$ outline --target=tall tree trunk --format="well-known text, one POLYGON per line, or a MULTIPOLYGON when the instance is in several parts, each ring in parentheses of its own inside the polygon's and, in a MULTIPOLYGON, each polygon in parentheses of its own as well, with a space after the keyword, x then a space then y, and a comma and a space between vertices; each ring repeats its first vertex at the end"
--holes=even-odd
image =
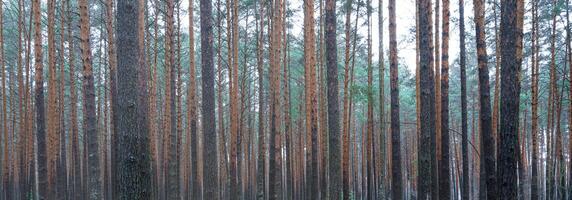
POLYGON ((523 16, 518 14, 519 1, 515 0, 507 0, 501 2, 501 46, 502 50, 501 73, 501 102, 504 102, 500 110, 501 117, 500 126, 500 150, 499 154, 500 196, 503 199, 516 199, 518 190, 517 185, 517 163, 518 155, 516 151, 518 147, 519 98, 520 90, 519 76, 522 59, 520 55, 522 46, 522 30, 518 24, 523 16))
POLYGON ((419 161, 418 167, 420 180, 417 191, 418 193, 417 197, 421 199, 428 199, 432 194, 432 183, 433 180, 432 159, 435 155, 432 147, 435 142, 435 93, 433 67, 433 55, 431 13, 430 0, 419 0, 419 24, 420 42, 419 46, 420 52, 420 81, 421 91, 420 106, 421 118, 420 127, 421 131, 418 151, 419 161))
POLYGON ((68 38, 69 50, 68 52, 70 80, 69 86, 70 96, 70 119, 71 123, 70 127, 71 143, 71 159, 73 164, 72 168, 73 174, 73 186, 72 190, 74 195, 73 196, 74 199, 81 199, 83 194, 82 195, 81 183, 82 185, 81 176, 81 165, 80 150, 78 125, 77 112, 77 96, 76 85, 75 54, 75 35, 73 35, 72 26, 73 17, 72 16, 72 11, 70 6, 71 2, 67 0, 68 21, 68 38))
POLYGON ((484 151, 480 154, 484 156, 484 163, 481 163, 481 176, 486 176, 486 197, 495 199, 498 198, 496 183, 496 171, 495 167, 496 160, 494 150, 494 146, 495 140, 492 134, 491 113, 490 98, 489 73, 487 62, 487 58, 485 38, 485 28, 484 24, 485 10, 484 0, 473 0, 474 6, 474 13, 475 17, 474 19, 476 26, 477 47, 478 67, 479 73, 478 77, 479 81, 479 91, 480 109, 479 113, 480 123, 480 129, 482 145, 484 151))
POLYGON ((238 171, 239 171, 238 161, 239 157, 238 152, 239 147, 238 146, 240 128, 240 102, 239 94, 238 57, 238 15, 238 0, 231 0, 232 8, 228 4, 227 8, 231 9, 231 16, 226 16, 231 18, 232 24, 228 24, 231 28, 231 39, 232 43, 228 43, 230 51, 230 60, 228 60, 230 67, 229 66, 230 92, 230 134, 231 132, 230 141, 230 185, 231 199, 238 198, 240 197, 240 184, 238 171))
POLYGON ((187 143, 186 148, 190 148, 190 153, 191 161, 190 165, 191 171, 188 171, 190 178, 192 179, 190 185, 191 183, 190 191, 192 195, 192 199, 200 199, 201 195, 202 187, 202 180, 199 179, 198 172, 198 156, 197 151, 199 146, 199 142, 197 132, 197 118, 196 114, 197 110, 196 105, 196 87, 195 60, 195 51, 194 46, 195 42, 194 35, 194 13, 193 15, 194 7, 194 1, 190 1, 188 11, 189 9, 189 79, 187 103, 188 108, 187 114, 188 122, 187 124, 189 133, 190 133, 187 137, 187 143))
MULTIPOLYGON (((68 198, 68 194, 67 157, 66 143, 65 114, 65 70, 65 57, 64 42, 66 41, 65 28, 65 17, 64 13, 66 12, 63 0, 61 1, 59 6, 62 8, 62 12, 60 12, 60 45, 59 54, 60 62, 58 88, 58 116, 59 114, 58 122, 59 126, 58 141, 59 145, 57 148, 59 152, 59 155, 57 159, 57 187, 58 194, 60 198, 68 198)), ((23 95, 23 77, 21 67, 18 67, 18 84, 21 89, 19 89, 19 95, 23 95)), ((23 111, 20 104, 20 121, 23 115, 23 111)), ((23 99, 23 96, 20 96, 20 99, 23 99)), ((22 129, 20 129, 20 132, 23 132, 22 129)))
POLYGON ((443 0, 442 15, 442 47, 441 68, 442 72, 441 77, 441 103, 441 112, 440 110, 441 116, 441 154, 442 156, 439 165, 439 173, 440 177, 439 182, 439 187, 440 191, 439 197, 444 200, 451 199, 450 167, 449 128, 449 64, 448 60, 449 52, 449 19, 450 15, 449 6, 449 0, 443 0))
MULTIPOLYGON (((10 194, 8 185, 9 169, 8 164, 10 163, 8 159, 8 133, 7 122, 8 124, 7 116, 6 103, 7 99, 6 90, 6 78, 5 74, 6 68, 4 61, 4 52, 3 31, 0 31, 0 57, 1 79, 2 111, 2 119, 3 137, 4 139, 2 144, 3 148, 2 163, 2 191, 3 195, 1 197, 7 199, 9 198, 8 194, 10 194)), ((0 2, 0 30, 4 30, 3 27, 3 6, 0 2)), ((40 6, 38 2, 33 1, 33 8, 35 11, 35 6, 40 6)), ((39 15, 39 9, 37 13, 33 13, 39 15)))
POLYGON ((461 199, 469 199, 470 195, 469 174, 469 155, 468 144, 469 140, 468 136, 467 107, 467 100, 466 77, 466 60, 465 37, 464 14, 464 0, 459 0, 459 23, 460 45, 460 69, 461 91, 461 126, 462 130, 461 134, 462 152, 462 169, 463 173, 462 178, 461 199))
MULTIPOLYGON (((374 180, 374 163, 375 161, 373 155, 374 144, 373 141, 373 103, 373 72, 372 63, 371 40, 371 10, 368 6, 367 13, 367 63, 367 98, 368 102, 367 107, 367 119, 366 124, 367 144, 366 148, 367 152, 367 158, 369 162, 367 163, 368 197, 371 198, 375 198, 375 188, 376 188, 374 180)), ((366 4, 371 5, 371 0, 368 0, 366 4)))
POLYGON ((397 42, 396 39, 396 12, 395 7, 396 3, 395 0, 389 0, 388 4, 389 20, 390 58, 390 75, 391 111, 391 144, 389 150, 389 154, 391 154, 391 169, 392 173, 391 176, 392 184, 391 182, 392 199, 403 199, 402 173, 401 164, 401 156, 400 145, 401 141, 400 128, 399 101, 398 72, 397 42))
POLYGON ((349 123, 349 86, 350 56, 351 22, 352 4, 352 0, 348 0, 346 3, 345 28, 345 53, 344 64, 343 107, 342 120, 343 118, 342 129, 342 170, 343 184, 342 188, 343 192, 343 199, 350 199, 350 188, 349 181, 350 183, 349 166, 350 155, 349 152, 349 144, 350 146, 349 137, 350 130, 349 123))
MULTIPOLYGON (((210 155, 204 157, 204 166, 216 166, 217 160, 216 151, 216 135, 215 108, 214 104, 215 100, 214 81, 213 45, 212 16, 212 4, 210 0, 200 0, 200 18, 201 52, 201 63, 202 85, 202 109, 203 145, 204 150, 202 151, 204 155, 210 155)), ((205 189, 204 196, 215 199, 219 198, 217 194, 218 188, 217 184, 218 180, 217 171, 212 167, 206 167, 204 170, 204 177, 208 180, 204 186, 205 189)))
POLYGON ((282 0, 278 0, 274 2, 272 26, 271 46, 270 59, 270 97, 271 101, 270 108, 270 138, 269 142, 270 146, 270 165, 269 184, 270 182, 269 191, 269 199, 280 199, 282 195, 281 172, 281 144, 280 140, 281 136, 280 131, 281 124, 280 109, 280 88, 281 47, 281 31, 282 26, 281 23, 283 3, 282 0))
POLYGON ((540 194, 538 160, 539 158, 539 146, 538 141, 539 137, 538 116, 538 107, 539 89, 538 84, 539 82, 538 53, 538 3, 539 2, 535 1, 532 6, 532 25, 531 48, 532 52, 531 67, 531 94, 532 98, 531 105, 532 109, 531 118, 532 125, 531 123, 532 151, 532 159, 531 163, 532 167, 531 188, 531 199, 538 199, 540 194))
MULTIPOLYGON (((386 152, 386 130, 385 121, 386 123, 385 114, 385 64, 383 26, 384 28, 383 9, 383 0, 378 0, 379 7, 378 14, 379 48, 379 76, 379 102, 379 118, 380 130, 379 134, 380 140, 380 157, 378 165, 380 166, 380 172, 378 179, 380 185, 381 183, 380 190, 381 194, 380 198, 386 198, 386 185, 390 185, 386 181, 386 165, 387 161, 386 152)), ((343 142, 349 146, 349 142, 347 143, 343 142)))
POLYGON ((87 148, 88 154, 88 164, 89 194, 89 199, 101 199, 101 188, 99 156, 98 134, 96 125, 95 104, 95 93, 92 65, 90 38, 89 5, 87 0, 79 0, 80 20, 80 40, 81 56, 83 68, 83 83, 82 81, 84 95, 83 99, 84 103, 84 110, 83 114, 84 124, 84 131, 88 144, 87 148))
POLYGON ((117 112, 118 120, 116 123, 116 133, 119 139, 118 166, 118 178, 120 182, 119 187, 118 199, 128 199, 132 198, 141 199, 151 199, 151 186, 150 161, 151 157, 146 148, 148 144, 148 132, 144 131, 142 127, 138 125, 140 118, 141 111, 139 109, 146 107, 145 105, 140 105, 141 101, 139 101, 141 89, 136 90, 133 93, 133 88, 140 87, 139 79, 142 78, 136 66, 140 64, 141 54, 140 40, 141 34, 131 34, 139 32, 141 24, 138 21, 141 3, 140 1, 118 1, 117 24, 117 51, 118 49, 117 80, 117 112), (137 155, 130 158, 126 157, 128 155, 137 155))
POLYGON ((264 87, 264 47, 264 28, 265 0, 258 1, 260 20, 260 26, 258 30, 257 49, 257 60, 258 82, 258 93, 259 109, 258 122, 259 120, 258 129, 258 148, 257 171, 257 178, 256 176, 257 184, 256 186, 257 190, 257 198, 262 199, 266 199, 265 190, 266 192, 265 182, 267 176, 265 174, 265 168, 266 152, 265 145, 266 141, 265 136, 265 114, 264 87))
POLYGON ((550 40, 551 40, 550 47, 550 75, 548 104, 547 131, 548 136, 547 151, 547 163, 546 188, 547 192, 546 193, 548 199, 553 198, 555 187, 554 183, 555 179, 554 175, 555 173, 554 162, 555 164, 554 155, 554 134, 555 130, 554 129, 557 97, 556 68, 556 30, 557 16, 556 9, 557 0, 552 0, 552 8, 551 10, 552 22, 550 40))
POLYGON ((440 61, 440 28, 439 24, 440 20, 440 0, 435 0, 434 5, 435 5, 434 14, 434 54, 434 61, 433 65, 434 73, 435 101, 435 142, 431 147, 436 154, 431 157, 432 183, 432 187, 431 194, 433 199, 439 199, 439 193, 440 189, 439 186, 441 178, 439 168, 442 159, 441 144, 442 140, 441 131, 441 79, 440 70, 441 66, 440 61))
POLYGON ((111 173, 112 197, 115 197, 119 195, 119 187, 115 185, 118 184, 118 173, 116 173, 117 169, 117 163, 119 163, 119 160, 117 160, 118 154, 118 143, 117 145, 118 138, 115 132, 116 128, 116 121, 118 120, 116 112, 117 108, 117 103, 114 98, 117 98, 116 74, 117 62, 117 57, 115 48, 115 42, 113 22, 114 16, 114 0, 105 0, 106 13, 105 22, 107 34, 107 51, 109 58, 108 62, 109 68, 110 101, 111 107, 110 111, 111 113, 111 151, 111 173))
POLYGON ((48 190, 48 198, 52 199, 56 197, 56 184, 57 186, 56 177, 56 160, 59 153, 57 149, 59 141, 58 139, 59 131, 59 124, 57 107, 58 103, 57 92, 56 58, 55 35, 55 0, 46 1, 48 5, 47 14, 48 24, 47 28, 48 46, 48 82, 47 111, 48 118, 46 119, 47 127, 47 151, 48 183, 49 183, 48 190))
POLYGON ((327 149, 328 153, 329 174, 328 174, 330 183, 329 190, 329 197, 333 199, 338 199, 340 198, 342 183, 341 158, 341 139, 339 133, 339 95, 338 86, 337 53, 336 30, 336 0, 326 0, 325 5, 325 41, 327 76, 328 126, 328 145, 327 149))
POLYGON ((165 89, 165 97, 166 95, 164 114, 164 132, 167 137, 165 146, 166 156, 165 166, 166 172, 166 193, 168 199, 179 199, 179 184, 178 180, 179 176, 177 164, 178 157, 177 152, 177 131, 176 108, 176 100, 175 95, 176 91, 175 78, 175 70, 176 68, 175 57, 174 22, 174 0, 166 0, 166 22, 165 57, 165 80, 166 84, 165 89))

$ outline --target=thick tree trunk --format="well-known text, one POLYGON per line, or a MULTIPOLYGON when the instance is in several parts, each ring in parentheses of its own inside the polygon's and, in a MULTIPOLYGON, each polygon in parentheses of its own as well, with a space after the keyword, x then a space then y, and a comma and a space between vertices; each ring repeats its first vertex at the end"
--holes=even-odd
POLYGON ((432 147, 435 142, 435 93, 433 67, 433 57, 431 12, 430 1, 428 0, 419 0, 419 24, 420 42, 419 46, 420 50, 420 81, 421 91, 420 106, 421 118, 420 127, 421 131, 418 151, 419 161, 418 167, 420 180, 417 191, 418 193, 417 197, 420 199, 426 199, 431 198, 432 192, 432 183, 433 179, 432 158, 436 156, 433 148, 432 147))
POLYGON ((519 76, 522 59, 519 55, 522 47, 522 30, 517 23, 523 16, 518 14, 518 0, 507 0, 501 2, 501 44, 502 52, 501 57, 503 58, 501 62, 501 101, 503 105, 500 109, 501 118, 500 125, 500 140, 499 165, 500 185, 499 189, 500 193, 499 197, 503 199, 516 199, 518 190, 517 185, 517 163, 518 155, 516 151, 518 147, 519 107, 519 102, 520 89, 519 76))
POLYGON ((140 31, 141 23, 132 23, 138 21, 140 9, 140 1, 118 1, 117 24, 117 48, 118 52, 117 77, 117 90, 118 94, 117 99, 117 112, 116 133, 119 139, 118 144, 118 155, 117 159, 119 160, 117 171, 119 182, 118 199, 128 199, 132 198, 141 199, 151 199, 151 166, 150 161, 151 157, 144 146, 148 146, 148 132, 142 130, 141 126, 138 125, 140 118, 141 111, 138 110, 147 106, 140 105, 140 88, 133 93, 133 88, 138 88, 140 78, 144 74, 140 74, 137 67, 140 63, 140 56, 145 54, 140 53, 140 34, 131 34, 140 31), (131 158, 126 156, 131 155, 131 158))
MULTIPOLYGON (((204 155, 210 155, 204 157, 204 166, 216 166, 217 161, 216 150, 216 135, 215 108, 214 104, 215 100, 214 81, 213 44, 212 19, 212 2, 209 0, 200 0, 200 22, 201 44, 201 63, 202 85, 202 109, 203 145, 204 150, 202 151, 204 155)), ((217 170, 212 167, 206 167, 204 170, 204 178, 210 181, 206 181, 204 187, 205 188, 204 195, 206 197, 217 199, 218 181, 217 170)))
POLYGON ((339 199, 341 192, 342 182, 341 159, 341 139, 339 133, 339 105, 338 101, 339 97, 338 86, 337 53, 336 30, 336 0, 325 0, 325 40, 326 50, 327 84, 328 124, 328 145, 327 149, 328 155, 329 174, 328 174, 330 183, 329 188, 329 197, 333 199, 339 199))

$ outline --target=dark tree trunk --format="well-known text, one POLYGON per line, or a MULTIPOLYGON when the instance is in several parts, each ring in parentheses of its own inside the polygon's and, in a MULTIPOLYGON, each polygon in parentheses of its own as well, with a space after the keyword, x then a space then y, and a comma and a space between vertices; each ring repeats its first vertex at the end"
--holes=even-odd
POLYGON ((521 41, 522 30, 518 28, 518 21, 520 17, 517 13, 517 0, 506 0, 501 2, 501 44, 502 52, 501 57, 503 58, 501 62, 501 99, 502 105, 500 109, 500 131, 499 172, 500 177, 499 189, 501 194, 499 197, 503 199, 517 199, 517 194, 518 190, 517 183, 517 160, 519 155, 517 153, 518 143, 519 111, 520 87, 519 76, 522 59, 518 54, 521 41))
POLYGON ((468 145, 468 139, 467 108, 467 100, 466 77, 466 59, 465 38, 464 15, 464 0, 459 0, 459 12, 460 54, 460 69, 461 91, 461 124, 462 130, 461 134, 462 146, 462 168, 463 176, 462 174, 461 199, 469 199, 470 190, 469 179, 469 168, 468 145))
POLYGON ((206 181, 205 182, 204 189, 205 187, 204 196, 209 198, 216 199, 218 198, 217 192, 218 190, 218 178, 216 168, 211 166, 217 166, 216 136, 215 105, 214 74, 213 51, 213 41, 214 43, 212 28, 212 2, 209 0, 200 0, 200 18, 201 52, 201 63, 202 85, 202 111, 203 143, 203 155, 209 155, 204 157, 204 166, 209 166, 204 168, 204 177, 206 181))
POLYGON ((390 74, 391 116, 391 146, 390 150, 392 167, 391 165, 392 179, 391 187, 392 195, 392 199, 398 200, 403 199, 402 172, 401 165, 401 153, 400 149, 401 145, 400 125, 399 102, 398 71, 397 43, 396 38, 396 12, 395 8, 396 2, 395 0, 389 0, 388 4, 389 20, 390 58, 390 74))
POLYGON ((94 79, 93 75, 92 64, 90 38, 89 6, 87 0, 79 0, 80 24, 80 41, 81 57, 83 68, 83 83, 82 81, 84 97, 83 95, 84 109, 83 115, 84 123, 84 132, 86 136, 88 147, 87 145, 88 158, 87 163, 88 167, 89 199, 100 199, 102 194, 100 176, 100 165, 99 154, 98 135, 96 118, 95 95, 94 79))
POLYGON ((449 71, 449 63, 448 58, 449 54, 449 19, 450 15, 449 6, 449 0, 443 0, 442 11, 442 37, 441 72, 441 106, 441 129, 441 153, 442 157, 439 166, 439 174, 440 178, 439 188, 440 190, 439 195, 440 199, 446 200, 451 199, 450 178, 450 168, 449 137, 449 71))
POLYGON ((133 92, 133 88, 137 88, 139 84, 140 74, 138 73, 141 53, 139 43, 140 34, 133 34, 139 32, 138 14, 140 6, 138 0, 130 1, 118 1, 117 24, 117 46, 118 54, 117 58, 118 62, 117 69, 117 90, 118 94, 117 99, 117 115, 118 119, 115 132, 118 137, 118 157, 119 163, 117 163, 119 179, 119 193, 117 199, 151 199, 151 182, 150 155, 146 147, 148 144, 148 133, 143 131, 142 127, 138 123, 140 111, 139 110, 146 106, 140 105, 139 95, 140 89, 133 92))
POLYGON ((421 90, 420 107, 421 117, 420 128, 421 130, 418 151, 419 160, 418 165, 419 174, 418 193, 417 197, 420 199, 431 199, 432 189, 432 181, 431 177, 433 176, 431 165, 432 158, 436 156, 433 148, 432 147, 435 142, 435 94, 433 66, 434 62, 432 40, 431 6, 431 0, 419 0, 419 29, 420 39, 419 43, 420 55, 420 84, 421 90))
POLYGON ((486 176, 486 190, 482 189, 480 191, 486 191, 487 198, 492 199, 497 199, 498 197, 496 184, 496 174, 495 163, 496 161, 494 149, 495 142, 494 137, 492 134, 492 127, 490 93, 489 76, 489 72, 487 64, 487 58, 485 38, 485 28, 484 19, 485 15, 484 2, 483 0, 473 0, 474 4, 475 26, 476 30, 478 66, 479 95, 480 109, 479 115, 480 121, 480 127, 481 143, 483 151, 480 155, 484 156, 484 163, 481 163, 481 176, 486 176))
MULTIPOLYGON (((40 0, 33 0, 32 4, 34 23, 34 42, 35 76, 36 88, 35 88, 36 122, 36 132, 38 153, 37 157, 38 167, 38 192, 39 190, 38 198, 41 200, 47 199, 48 191, 47 162, 47 153, 45 124, 45 120, 43 78, 43 65, 42 40, 40 0)), ((4 125, 5 133, 6 131, 6 125, 4 125)), ((6 120, 5 113, 4 115, 4 120, 6 120)), ((4 103, 4 108, 6 108, 4 103)))
POLYGON ((329 147, 328 152, 330 189, 329 194, 331 199, 339 199, 341 194, 342 181, 341 166, 341 138, 339 134, 339 104, 338 100, 339 95, 338 88, 337 52, 336 31, 336 0, 326 0, 325 13, 325 34, 327 78, 327 93, 328 115, 328 138, 329 147))

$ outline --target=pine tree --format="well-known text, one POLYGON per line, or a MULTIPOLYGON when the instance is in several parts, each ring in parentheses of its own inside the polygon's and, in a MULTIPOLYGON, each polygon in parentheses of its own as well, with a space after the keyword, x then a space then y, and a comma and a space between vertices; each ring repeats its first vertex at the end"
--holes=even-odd
POLYGON ((468 136, 467 105, 466 70, 466 52, 465 43, 464 8, 464 0, 459 0, 459 20, 460 56, 460 69, 461 91, 461 126, 462 130, 461 134, 462 152, 462 169, 463 173, 461 191, 461 195, 462 199, 468 199, 470 194, 469 175, 469 155, 468 144, 469 140, 468 136))
POLYGON ((330 183, 329 188, 329 196, 333 199, 338 199, 342 192, 340 190, 342 186, 341 153, 341 139, 339 133, 339 104, 338 99, 339 95, 338 86, 337 53, 336 30, 336 0, 325 0, 325 48, 327 73, 326 74, 327 89, 328 121, 328 142, 328 150, 329 173, 328 175, 330 183))
MULTIPOLYGON (((204 156, 204 166, 216 166, 217 161, 216 150, 216 135, 215 112, 214 101, 215 103, 214 78, 213 49, 212 16, 212 4, 210 0, 200 0, 200 18, 201 52, 201 63, 202 85, 202 122, 204 143, 203 144, 203 154, 211 156, 204 156)), ((218 188, 217 184, 218 182, 217 170, 212 167, 206 167, 204 170, 204 178, 207 180, 204 186, 205 189, 204 196, 214 199, 219 199, 217 194, 218 188)))
MULTIPOLYGON (((435 155, 432 147, 435 142, 435 93, 433 67, 432 30, 430 0, 419 0, 419 26, 420 41, 419 45, 420 53, 420 71, 419 71, 421 91, 420 106, 421 117, 420 126, 421 131, 419 139, 418 155, 419 157, 419 171, 418 198, 425 199, 432 195, 432 188, 433 180, 434 172, 432 163, 432 159, 435 155)), ((394 145, 395 149, 400 146, 394 145)))
MULTIPOLYGON (((311 150, 306 150, 312 153, 311 162, 307 164, 310 166, 307 173, 311 176, 308 184, 312 187, 312 191, 317 192, 318 182, 314 175, 317 175, 317 146, 318 124, 318 115, 317 110, 318 104, 316 94, 316 79, 315 48, 314 13, 314 0, 304 0, 304 53, 305 57, 304 64, 305 68, 304 77, 305 94, 306 128, 306 132, 308 136, 306 140, 311 144, 311 150)), ((314 195, 316 194, 311 192, 306 195, 314 195)))
POLYGON ((449 6, 449 0, 443 0, 442 11, 442 31, 441 72, 441 93, 440 97, 441 119, 440 129, 441 133, 441 159, 439 165, 439 197, 446 200, 451 198, 450 168, 449 125, 449 63, 448 59, 449 53, 449 19, 450 15, 449 6))
POLYGON ((519 20, 524 16, 518 14, 518 0, 507 0, 501 2, 501 46, 502 50, 501 73, 501 101, 503 105, 500 109, 500 138, 499 165, 500 193, 499 197, 503 199, 517 199, 517 163, 518 155, 516 151, 518 147, 519 115, 519 102, 520 89, 519 76, 522 59, 519 55, 519 48, 521 48, 522 30, 518 24, 519 20))
POLYGON ((87 137, 88 164, 88 169, 89 173, 88 177, 89 187, 89 199, 100 199, 102 194, 100 178, 100 169, 98 137, 98 133, 96 125, 95 95, 94 80, 92 66, 90 39, 89 4, 87 0, 79 0, 80 24, 80 41, 81 57, 83 68, 83 79, 82 84, 84 94, 83 99, 84 109, 83 114, 84 124, 84 132, 87 137))
POLYGON ((480 108, 479 115, 480 131, 483 152, 479 155, 484 155, 484 162, 481 163, 481 176, 486 177, 485 185, 486 185, 486 196, 489 198, 497 198, 498 196, 496 184, 496 171, 495 166, 496 160, 494 150, 495 141, 492 132, 492 128, 489 78, 489 72, 487 64, 487 56, 485 38, 485 28, 484 24, 485 10, 484 0, 473 0, 474 6, 475 23, 477 50, 478 65, 479 95, 480 108))
POLYGON ((401 143, 400 126, 399 103, 398 70, 397 43, 396 38, 396 4, 395 0, 389 0, 388 5, 389 18, 390 60, 390 82, 391 104, 391 146, 389 154, 391 154, 391 160, 392 184, 391 182, 392 199, 403 199, 402 173, 401 164, 401 149, 400 151, 401 143))

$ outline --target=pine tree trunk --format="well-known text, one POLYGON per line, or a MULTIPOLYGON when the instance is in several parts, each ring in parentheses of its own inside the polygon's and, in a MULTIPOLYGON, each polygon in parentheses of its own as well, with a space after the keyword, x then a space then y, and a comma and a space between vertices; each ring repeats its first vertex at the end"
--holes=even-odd
POLYGON ((442 70, 440 83, 441 89, 441 103, 440 107, 441 119, 441 153, 442 157, 439 163, 439 188, 440 190, 439 195, 440 199, 446 200, 451 199, 450 167, 449 128, 449 63, 448 59, 449 53, 449 19, 450 15, 449 6, 449 0, 443 0, 442 15, 442 39, 441 70, 442 70))
POLYGON ((417 198, 422 199, 428 199, 432 194, 432 182, 433 180, 432 159, 435 155, 432 147, 435 142, 435 93, 433 67, 433 54, 431 12, 430 1, 426 0, 419 0, 419 26, 420 41, 419 45, 420 53, 420 90, 421 95, 420 100, 420 111, 421 115, 420 120, 420 127, 421 131, 418 151, 419 161, 418 163, 419 177, 418 193, 417 198))
POLYGON ((532 44, 531 51, 532 51, 531 56, 531 94, 532 98, 531 105, 532 109, 531 118, 532 155, 532 159, 531 163, 532 167, 531 186, 531 199, 538 199, 540 195, 539 174, 539 168, 538 164, 539 156, 539 146, 538 141, 539 137, 538 110, 539 89, 538 85, 539 81, 538 54, 538 2, 534 2, 532 6, 532 15, 531 46, 532 44))
POLYGON ((111 111, 111 121, 110 119, 111 127, 111 177, 112 193, 112 197, 115 197, 119 195, 118 186, 117 187, 118 181, 117 164, 120 160, 117 160, 118 146, 117 145, 118 138, 115 132, 116 128, 117 114, 116 116, 117 104, 114 98, 117 98, 116 74, 117 62, 117 57, 115 48, 114 26, 113 28, 114 10, 113 8, 114 4, 114 0, 106 0, 105 3, 106 13, 105 22, 107 34, 107 48, 109 59, 108 63, 109 67, 110 102, 111 106, 110 113, 111 111))
POLYGON ((490 97, 489 74, 487 63, 487 58, 485 38, 485 32, 484 19, 485 15, 484 2, 483 0, 473 0, 474 4, 474 15, 476 16, 474 19, 476 26, 477 47, 478 67, 479 73, 478 77, 479 81, 479 90, 480 110, 479 112, 481 137, 482 145, 484 151, 479 155, 484 155, 484 163, 481 164, 481 176, 486 176, 486 194, 487 198, 498 198, 496 183, 496 171, 495 166, 496 160, 494 150, 495 141, 492 133, 490 97))
MULTIPOLYGON (((367 42, 366 40, 367 48, 367 98, 368 102, 367 107, 366 131, 367 139, 367 146, 365 147, 367 151, 367 157, 368 161, 367 168, 368 191, 367 196, 371 199, 375 198, 375 188, 376 188, 374 180, 374 166, 373 151, 374 147, 373 136, 373 98, 373 69, 372 64, 371 41, 371 10, 368 6, 367 15, 367 42)), ((366 4, 371 5, 371 0, 368 0, 366 4)))
MULTIPOLYGON (((212 4, 210 0, 200 0, 200 22, 201 44, 201 63, 202 85, 202 110, 203 144, 204 151, 202 151, 204 155, 211 155, 204 157, 204 166, 216 166, 217 161, 216 150, 216 133, 215 110, 214 101, 215 103, 214 78, 213 49, 212 14, 212 4)), ((205 187, 204 196, 217 200, 218 182, 217 170, 212 167, 206 167, 204 170, 204 176, 205 180, 211 180, 205 182, 204 189, 205 187)))
POLYGON ((518 155, 516 151, 518 147, 519 107, 519 102, 520 89, 519 76, 522 57, 519 55, 522 47, 522 30, 518 24, 523 16, 518 14, 518 0, 507 0, 501 2, 501 46, 502 50, 501 73, 501 101, 503 105, 500 109, 500 140, 499 165, 500 185, 499 189, 500 193, 499 197, 503 199, 516 199, 518 190, 517 185, 517 163, 518 155))
POLYGON ((258 83, 258 97, 259 105, 258 122, 259 120, 258 129, 258 153, 256 178, 257 182, 256 188, 257 190, 257 199, 266 199, 266 192, 265 182, 267 176, 265 174, 266 171, 265 168, 266 153, 265 146, 266 141, 265 136, 265 112, 264 87, 264 44, 264 27, 265 1, 258 1, 260 20, 260 24, 257 35, 257 61, 258 83))
POLYGON ((84 130, 87 137, 88 167, 89 199, 100 199, 102 194, 101 192, 100 169, 98 135, 96 124, 95 95, 94 80, 92 66, 91 64, 92 60, 91 56, 90 35, 89 9, 87 0, 79 0, 80 20, 80 48, 82 53, 81 56, 83 68, 83 83, 82 81, 84 95, 83 99, 84 105, 84 130))
POLYGON ((194 2, 190 0, 189 5, 189 74, 189 79, 187 103, 188 108, 187 115, 188 121, 187 125, 188 127, 189 135, 187 135, 187 143, 186 148, 190 150, 190 156, 191 158, 189 175, 191 179, 190 185, 191 185, 189 192, 191 192, 192 199, 200 199, 201 195, 202 187, 202 180, 198 176, 198 156, 197 152, 199 143, 197 132, 197 118, 196 114, 197 110, 196 106, 196 90, 195 57, 195 51, 194 47, 195 43, 194 32, 194 13, 193 15, 194 7, 194 2))
MULTIPOLYGON (((1 72, 2 102, 2 118, 3 138, 9 138, 8 137, 8 133, 7 122, 8 124, 7 115, 6 104, 7 100, 6 89, 6 78, 5 74, 6 68, 4 61, 4 54, 1 52, 4 52, 3 31, 0 31, 0 64, 1 72)), ((3 195, 1 197, 7 199, 9 198, 8 194, 10 194, 8 184, 9 172, 9 168, 8 164, 10 163, 8 159, 8 140, 4 139, 2 145, 3 149, 2 162, 2 191, 3 195)), ((3 6, 0 2, 0 30, 4 30, 3 27, 3 6)), ((39 2, 32 1, 34 2, 32 3, 34 11, 36 10, 35 6, 40 7, 39 2)), ((36 15, 40 12, 38 7, 38 11, 33 13, 36 15)), ((45 155, 45 152, 39 152, 40 155, 45 155)), ((40 127, 38 124, 38 134, 40 127)), ((40 170, 42 169, 40 165, 39 167, 40 170)), ((41 174, 42 170, 38 172, 41 174)), ((39 197, 42 198, 42 196, 39 197)))
POLYGON ((330 185, 329 196, 333 199, 338 199, 342 191, 340 191, 342 186, 341 155, 341 139, 339 133, 339 106, 338 98, 339 96, 338 85, 337 54, 336 29, 336 0, 325 0, 325 41, 327 76, 327 93, 328 115, 328 148, 329 176, 330 185))
POLYGON ((390 58, 390 82, 391 104, 391 146, 389 149, 389 154, 391 154, 391 176, 392 184, 391 182, 392 199, 403 199, 402 173, 401 164, 401 153, 400 149, 401 145, 400 125, 399 104, 398 70, 397 44, 396 37, 396 12, 395 8, 396 2, 395 0, 389 0, 388 4, 389 20, 390 58))
POLYGON ((350 188, 349 184, 350 180, 349 169, 349 160, 350 155, 349 152, 349 144, 350 146, 349 137, 350 130, 349 123, 349 81, 350 73, 349 75, 350 67, 350 44, 351 34, 350 36, 351 27, 352 0, 348 0, 346 4, 345 27, 345 53, 344 64, 343 107, 342 120, 343 118, 342 139, 342 143, 343 148, 342 153, 342 170, 343 184, 342 188, 343 192, 343 199, 350 199, 350 188))
POLYGON ((281 20, 282 16, 282 7, 283 1, 279 0, 274 2, 274 9, 273 13, 270 58, 270 97, 271 101, 270 108, 270 138, 269 142, 270 150, 269 157, 270 155, 269 194, 269 199, 280 199, 282 195, 281 168, 282 163, 281 160, 281 144, 280 140, 281 136, 280 129, 281 125, 280 108, 280 90, 281 46, 281 32, 282 24, 281 20))
POLYGON ((466 58, 465 39, 464 16, 464 0, 459 0, 459 16, 460 50, 460 69, 461 91, 461 126, 462 130, 461 134, 462 152, 462 169, 463 173, 462 177, 461 196, 462 199, 470 199, 469 168, 469 155, 468 144, 469 140, 468 135, 467 103, 466 72, 466 58))
POLYGON ((71 14, 72 12, 70 5, 72 3, 68 0, 67 2, 68 11, 67 16, 69 20, 67 26, 68 24, 68 29, 69 57, 68 55, 69 62, 70 84, 69 82, 70 100, 70 119, 71 123, 70 127, 71 143, 71 158, 73 165, 73 181, 72 179, 73 186, 72 190, 74 195, 73 196, 74 199, 81 199, 83 195, 81 187, 82 182, 81 179, 81 165, 79 137, 77 113, 77 98, 76 83, 75 58, 75 45, 74 36, 72 30, 72 22, 73 18, 71 14))

